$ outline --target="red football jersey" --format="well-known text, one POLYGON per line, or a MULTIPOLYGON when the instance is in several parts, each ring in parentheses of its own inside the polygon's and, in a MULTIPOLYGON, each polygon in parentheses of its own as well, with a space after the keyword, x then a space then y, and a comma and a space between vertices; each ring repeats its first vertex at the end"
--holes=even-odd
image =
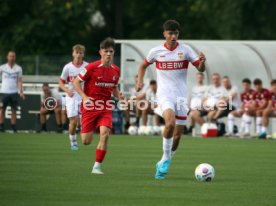
POLYGON ((271 93, 271 99, 270 100, 272 101, 272 105, 275 109, 276 107, 276 93, 271 92, 270 95, 271 93))
POLYGON ((270 98, 270 91, 267 89, 264 88, 260 91, 262 92, 255 91, 253 95, 253 97, 257 104, 259 104, 265 100, 267 100, 267 102, 270 98))
POLYGON ((113 91, 114 86, 117 86, 120 74, 120 68, 114 64, 113 64, 108 68, 107 68, 102 64, 100 60, 88 64, 80 73, 79 72, 78 78, 83 81, 84 81, 84 92, 87 96, 91 97, 95 100, 101 100, 106 101, 111 99, 111 95, 113 91))
POLYGON ((253 95, 255 91, 252 89, 251 88, 249 92, 245 92, 241 93, 241 101, 244 105, 248 105, 252 103, 254 99, 254 95, 253 95))

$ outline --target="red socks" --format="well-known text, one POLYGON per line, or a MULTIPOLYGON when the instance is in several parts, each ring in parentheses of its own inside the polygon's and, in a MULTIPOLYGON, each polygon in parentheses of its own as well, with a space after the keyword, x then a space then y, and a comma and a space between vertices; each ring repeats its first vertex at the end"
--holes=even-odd
POLYGON ((102 163, 102 162, 104 159, 106 152, 106 150, 96 149, 96 162, 102 163))

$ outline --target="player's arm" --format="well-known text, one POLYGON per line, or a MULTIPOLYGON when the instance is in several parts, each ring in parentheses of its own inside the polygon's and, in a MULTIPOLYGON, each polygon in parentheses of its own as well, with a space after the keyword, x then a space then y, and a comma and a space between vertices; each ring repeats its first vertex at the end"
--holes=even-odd
POLYGON ((65 81, 62 79, 60 79, 59 82, 59 86, 63 91, 67 93, 69 97, 72 97, 73 95, 73 91, 67 88, 65 84, 65 81))
POLYGON ((200 72, 204 72, 205 70, 205 63, 206 59, 205 55, 201 52, 200 51, 198 58, 199 58, 199 61, 198 65, 195 65, 198 71, 200 72))
POLYGON ((115 86, 113 89, 113 95, 120 100, 124 100, 125 98, 122 92, 120 92, 118 86, 115 86))
POLYGON ((25 96, 23 92, 23 84, 22 77, 18 77, 18 89, 20 97, 24 100, 25 100, 25 96))
POLYGON ((139 67, 138 72, 138 77, 136 85, 136 91, 138 92, 142 89, 143 85, 143 79, 146 71, 146 67, 147 68, 149 64, 145 63, 147 62, 142 62, 139 67))
POLYGON ((73 86, 74 88, 77 92, 82 98, 82 99, 86 99, 88 98, 84 92, 83 91, 81 85, 82 80, 81 79, 77 77, 78 78, 75 78, 73 82, 73 86))

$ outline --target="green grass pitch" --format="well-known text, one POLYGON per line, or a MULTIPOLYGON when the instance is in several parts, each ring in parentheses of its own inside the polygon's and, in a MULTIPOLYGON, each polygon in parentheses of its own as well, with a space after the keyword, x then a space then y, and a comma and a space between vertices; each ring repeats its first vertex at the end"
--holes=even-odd
POLYGON ((49 134, 6 134, 0 133, 0 206, 33 206, 47 205, 51 206, 92 205, 128 206, 137 205, 143 205, 174 206, 179 205, 230 206, 263 206, 276 206, 276 141, 225 139, 226 138, 207 139, 184 137, 172 163, 169 174, 165 180, 158 181, 154 179, 155 165, 161 156, 161 138, 139 137, 134 136, 114 135, 110 139, 108 152, 103 166, 104 176, 91 175, 91 167, 95 157, 95 148, 98 141, 97 135, 90 146, 79 145, 79 151, 70 151, 69 142, 67 135, 49 134), (216 171, 216 176, 213 182, 209 183, 197 182, 194 177, 194 171, 197 165, 204 162, 212 164, 216 171))

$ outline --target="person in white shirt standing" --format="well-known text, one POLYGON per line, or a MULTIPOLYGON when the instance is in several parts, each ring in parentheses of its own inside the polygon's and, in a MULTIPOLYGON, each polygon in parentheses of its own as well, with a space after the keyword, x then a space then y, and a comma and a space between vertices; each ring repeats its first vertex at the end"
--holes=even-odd
POLYGON ((17 132, 16 125, 16 112, 18 104, 18 96, 20 96, 24 101, 25 97, 23 93, 22 72, 22 68, 18 65, 15 62, 16 58, 16 54, 15 51, 9 51, 7 55, 7 63, 0 66, 0 74, 2 74, 2 84, 0 94, 1 92, 0 99, 0 131, 5 132, 4 125, 6 107, 9 105, 11 106, 11 127, 13 131, 13 132, 17 132))
POLYGON ((78 123, 78 119, 80 118, 80 105, 82 100, 81 96, 77 93, 73 87, 73 82, 74 80, 78 75, 88 64, 87 62, 83 61, 85 51, 85 47, 82 45, 78 44, 73 46, 72 50, 73 61, 68 63, 64 67, 59 81, 59 85, 61 89, 65 92, 66 92, 66 98, 65 102, 67 114, 67 116, 69 119, 69 137, 72 151, 73 150, 78 150, 77 140, 77 136, 76 131, 78 123), (67 86, 64 84, 68 84, 67 86))
POLYGON ((158 87, 157 90, 157 103, 161 110, 165 123, 165 128, 163 134, 163 155, 160 161, 157 161, 155 179, 164 179, 170 167, 172 155, 176 150, 187 119, 188 105, 187 97, 188 91, 186 80, 187 76, 187 72, 189 61, 201 72, 205 72, 205 57, 203 53, 196 54, 191 47, 186 44, 181 44, 177 41, 179 36, 180 24, 174 20, 167 20, 163 26, 164 30, 163 34, 165 39, 165 43, 150 50, 150 51, 144 62, 139 66, 138 75, 138 79, 136 86, 137 91, 141 90, 143 86, 143 79, 146 69, 149 65, 154 63, 156 64, 157 82, 158 87))

